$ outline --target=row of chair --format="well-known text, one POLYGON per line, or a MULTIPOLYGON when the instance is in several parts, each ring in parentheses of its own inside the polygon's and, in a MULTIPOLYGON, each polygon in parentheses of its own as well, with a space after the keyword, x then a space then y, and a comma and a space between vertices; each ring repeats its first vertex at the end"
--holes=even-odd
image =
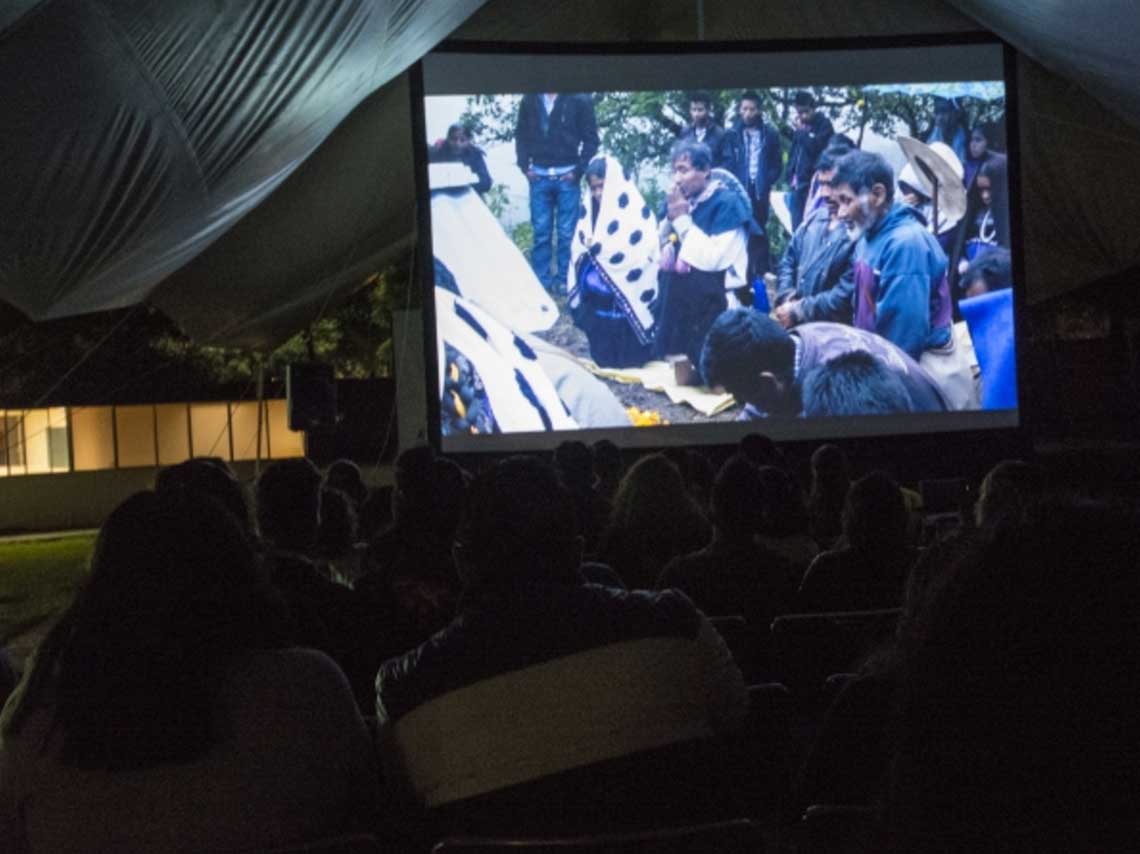
MULTIPOLYGON (((460 836, 443 839, 432 847, 432 854, 601 854, 762 854, 774 846, 757 822, 748 818, 630 832, 540 837, 500 837, 460 836)), ((877 808, 845 805, 813 805, 807 809, 793 833, 792 846, 798 854, 862 854, 873 849, 883 836, 877 808)), ((265 854, 388 854, 377 838, 368 834, 354 834, 319 841, 286 849, 275 849, 265 854)))
POLYGON ((741 616, 714 617, 711 621, 723 637, 745 675, 747 681, 777 681, 788 687, 798 702, 810 702, 818 697, 820 687, 830 674, 854 670, 860 659, 891 638, 902 610, 895 608, 882 610, 779 615, 769 626, 752 626, 741 616))

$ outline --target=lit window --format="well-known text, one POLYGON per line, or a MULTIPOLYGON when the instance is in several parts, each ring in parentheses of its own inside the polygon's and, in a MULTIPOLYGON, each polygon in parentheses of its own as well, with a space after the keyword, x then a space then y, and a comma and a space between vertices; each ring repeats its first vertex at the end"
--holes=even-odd
POLYGON ((158 462, 160 466, 176 465, 190 458, 188 410, 186 404, 159 404, 154 407, 156 420, 158 462))
POLYGON ((304 455, 304 432, 288 430, 287 421, 287 408, 285 400, 272 400, 267 402, 270 433, 270 443, 271 457, 275 459, 291 457, 299 457, 304 455))
POLYGON ((114 435, 112 408, 108 407, 76 407, 71 410, 72 434, 74 453, 74 467, 76 471, 107 469, 113 468, 115 463, 113 435, 114 435))
POLYGON ((150 405, 115 407, 116 434, 119 468, 156 466, 155 418, 154 408, 150 405))
POLYGON ((218 457, 224 460, 231 460, 227 403, 215 403, 213 404, 192 404, 190 407, 192 456, 197 457, 218 457))

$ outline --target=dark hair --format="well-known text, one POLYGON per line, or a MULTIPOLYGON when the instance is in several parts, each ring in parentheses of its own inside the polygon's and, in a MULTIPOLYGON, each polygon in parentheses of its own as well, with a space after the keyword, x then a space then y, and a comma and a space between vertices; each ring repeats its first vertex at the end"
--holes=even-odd
POLYGON ((368 495, 368 488, 363 479, 359 466, 353 461, 346 459, 338 459, 328 466, 325 476, 325 486, 337 489, 347 494, 354 504, 354 509, 358 510, 368 495))
POLYGON ((584 174, 587 177, 593 177, 605 180, 606 175, 606 161, 604 157, 594 157, 588 164, 584 174))
POLYGON ((360 506, 358 513, 358 534, 363 541, 369 542, 392 522, 392 510, 394 486, 389 484, 378 487, 370 492, 368 496, 360 506))
POLYGON ((275 461, 261 475, 256 484, 256 509, 258 525, 263 538, 281 548, 306 551, 315 544, 318 530, 321 480, 320 473, 312 462, 304 458, 275 461))
POLYGON ((573 499, 550 464, 530 457, 516 456, 502 461, 476 477, 468 493, 463 516, 456 538, 468 584, 491 584, 529 579, 566 577, 568 564, 573 563, 572 573, 578 562, 571 559, 576 546, 577 521, 573 499))
MULTIPOLYGON (((983 163, 977 173, 978 177, 987 177, 991 183, 991 209, 996 231, 995 239, 999 245, 1006 247, 1010 245, 1008 177, 1008 159, 1005 155, 995 154, 983 163)), ((969 200, 980 205, 980 194, 977 190, 975 178, 974 194, 977 198, 969 200)), ((968 216, 976 211, 968 209, 968 216)))
POLYGON ((900 487, 890 476, 880 470, 865 476, 852 484, 848 492, 842 522, 844 535, 849 545, 857 550, 872 554, 887 554, 905 547, 909 518, 900 487))
POLYGON ((468 125, 461 122, 457 122, 449 125, 447 132, 447 136, 449 137, 454 133, 458 131, 461 132, 470 139, 472 136, 472 130, 468 125))
POLYGON ((809 521, 806 508, 799 485, 786 470, 773 466, 764 466, 759 469, 759 477, 762 494, 762 507, 763 513, 760 532, 765 535, 780 538, 806 533, 809 521))
POLYGON ((745 389, 754 384, 758 374, 767 371, 790 381, 794 370, 795 345, 787 331, 778 323, 767 315, 752 309, 741 308, 724 311, 712 325, 703 344, 700 360, 701 373, 709 386, 721 385, 729 391, 745 389))
POLYGON ((686 486, 681 471, 665 454, 656 453, 644 456, 631 466, 622 479, 613 501, 610 523, 611 528, 672 533, 690 528, 696 523, 704 523, 704 514, 686 486))
POLYGON ((880 155, 860 150, 852 150, 840 158, 836 164, 837 172, 832 182, 833 186, 847 184, 856 195, 869 190, 876 184, 884 185, 887 201, 893 200, 894 191, 894 173, 887 161, 880 155))
POLYGON ((214 498, 233 515, 248 536, 253 532, 250 510, 245 491, 228 466, 219 466, 213 460, 205 458, 194 458, 161 470, 156 478, 155 488, 159 493, 179 489, 185 489, 214 498))
POLYGON ((599 477, 620 473, 623 466, 621 451, 613 441, 606 439, 599 439, 592 446, 595 470, 599 477))
POLYGON ((804 90, 798 90, 794 95, 793 102, 796 107, 810 107, 814 108, 815 104, 815 99, 811 92, 804 90))
POLYGON ((671 163, 675 163, 682 159, 687 158, 694 169, 705 171, 712 169, 712 156, 710 148, 704 143, 691 139, 686 138, 680 140, 673 145, 671 152, 671 163))
POLYGON ((711 515, 714 523, 722 533, 738 536, 750 536, 759 532, 763 515, 763 494, 758 467, 744 455, 738 454, 729 458, 717 474, 711 491, 711 515))
POLYGON ((320 517, 316 551, 319 556, 330 559, 338 558, 350 552, 357 541, 357 515, 351 498, 343 491, 326 486, 321 492, 320 517))
POLYGON ((1008 517, 1018 519, 1034 504, 1044 499, 1047 487, 1047 474, 1041 466, 1018 460, 1007 460, 999 463, 987 473, 981 485, 975 511, 975 519, 979 527, 997 524, 1008 517))
POLYGON ((853 350, 832 358, 806 375, 801 383, 801 397, 804 415, 808 417, 863 415, 879 415, 912 411, 910 397, 902 380, 879 359, 868 351, 853 350))
POLYGON ((1013 274, 1011 254, 1009 250, 998 247, 990 247, 981 252, 969 265, 962 277, 961 285, 964 291, 974 280, 981 278, 989 291, 1012 287, 1013 274))
POLYGON ((89 769, 127 770, 188 761, 205 754, 220 736, 212 715, 224 662, 240 651, 284 645, 285 606, 264 579, 254 549, 236 519, 214 499, 186 488, 134 494, 110 513, 96 540, 89 580, 39 646, 20 697, 9 704, 3 731, 16 732, 33 709, 47 708, 63 738, 60 760, 66 765, 89 769))
POLYGON ((738 447, 739 453, 748 459, 756 466, 782 466, 783 462, 778 446, 769 436, 758 433, 749 433, 740 440, 738 447))
POLYGON ((807 504, 813 535, 822 546, 838 537, 842 530, 841 522, 842 512, 850 485, 850 478, 847 458, 841 448, 833 444, 824 444, 814 451, 811 458, 811 486, 807 504))
POLYGON ((852 151, 855 147, 841 144, 839 145, 829 145, 820 155, 816 164, 816 171, 822 172, 831 170, 835 168, 840 158, 852 151))
POLYGON ((593 481, 593 451, 583 442, 574 439, 561 442, 554 451, 553 460, 554 466, 563 482, 571 492, 589 491, 593 481))
POLYGON ((697 91, 689 92, 688 99, 689 103, 704 103, 710 110, 713 104, 713 100, 709 92, 701 90, 697 91))
POLYGON ((752 101, 758 105, 762 102, 760 96, 755 90, 746 90, 741 93, 738 100, 742 102, 746 100, 752 101))
POLYGON ((436 458, 434 450, 429 446, 416 446, 406 449, 398 455, 395 465, 395 490, 392 503, 393 515, 398 522, 403 520, 415 508, 421 506, 430 501, 430 488, 432 467, 436 458))

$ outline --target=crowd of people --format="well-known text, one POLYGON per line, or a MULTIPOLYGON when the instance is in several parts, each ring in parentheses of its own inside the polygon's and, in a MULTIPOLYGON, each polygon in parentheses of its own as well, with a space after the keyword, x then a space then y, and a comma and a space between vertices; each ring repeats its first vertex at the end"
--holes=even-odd
POLYGON ((924 536, 918 495, 879 470, 854 478, 842 449, 826 444, 813 453, 807 495, 777 445, 753 434, 716 471, 707 455, 689 448, 646 454, 627 468, 616 445, 564 442, 550 459, 516 456, 488 463, 475 475, 428 448, 407 449, 397 460, 394 487, 370 490, 355 465, 341 460, 322 472, 304 458, 274 462, 247 492, 224 462, 198 458, 161 471, 153 489, 133 495, 110 514, 99 533, 86 583, 37 648, 0 717, 0 846, 9 851, 258 850, 355 831, 372 832, 395 850, 424 850, 445 833, 558 835, 743 816, 789 817, 813 802, 877 807, 881 849, 914 852, 1128 850, 1138 839, 1132 796, 1137 781, 1140 584, 1137 507, 1075 494, 1038 464, 1008 461, 992 469, 954 535, 924 536), (794 764, 792 781, 770 772, 750 741, 750 681, 778 679, 779 666, 740 662, 715 625, 730 617, 763 630, 780 614, 899 609, 895 634, 849 672, 794 764))
MULTIPOLYGON (((723 388, 737 398, 743 420, 780 415, 857 415, 1007 408, 1016 406, 1009 299, 1012 282, 1007 168, 999 126, 993 122, 966 129, 964 111, 954 99, 935 97, 934 121, 923 142, 900 135, 898 142, 907 164, 897 174, 883 155, 862 149, 835 128, 810 91, 794 93, 791 124, 778 129, 765 118, 760 94, 749 89, 735 97, 735 114, 720 122, 714 98, 704 91, 689 94, 690 123, 680 130, 670 153, 672 183, 659 210, 648 204, 626 165, 601 149, 592 95, 576 93, 529 94, 522 97, 513 136, 518 168, 527 176, 533 241, 529 262, 545 289, 566 299, 571 319, 586 335, 591 360, 603 368, 639 368, 650 360, 689 361, 679 381, 723 388), (775 195, 786 204, 791 232, 781 258, 770 257, 769 225, 775 195), (806 386, 822 388, 807 400, 806 386), (771 300, 766 280, 776 277, 771 300)), ((472 167, 479 192, 490 186, 484 157, 461 125, 431 149, 431 159, 461 161, 472 167)))

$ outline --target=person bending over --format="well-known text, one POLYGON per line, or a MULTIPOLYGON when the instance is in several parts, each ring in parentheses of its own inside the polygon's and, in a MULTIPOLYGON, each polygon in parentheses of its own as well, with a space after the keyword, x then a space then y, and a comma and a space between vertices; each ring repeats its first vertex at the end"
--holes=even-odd
POLYGON ((872 355, 905 390, 908 412, 948 411, 949 407, 938 385, 918 364, 899 348, 874 333, 834 323, 810 323, 786 331, 774 320, 750 308, 725 311, 714 324, 707 337, 701 356, 701 369, 707 384, 724 388, 745 406, 742 419, 770 416, 796 416, 803 413, 803 382, 813 371, 836 357, 854 351, 863 351, 872 355))

